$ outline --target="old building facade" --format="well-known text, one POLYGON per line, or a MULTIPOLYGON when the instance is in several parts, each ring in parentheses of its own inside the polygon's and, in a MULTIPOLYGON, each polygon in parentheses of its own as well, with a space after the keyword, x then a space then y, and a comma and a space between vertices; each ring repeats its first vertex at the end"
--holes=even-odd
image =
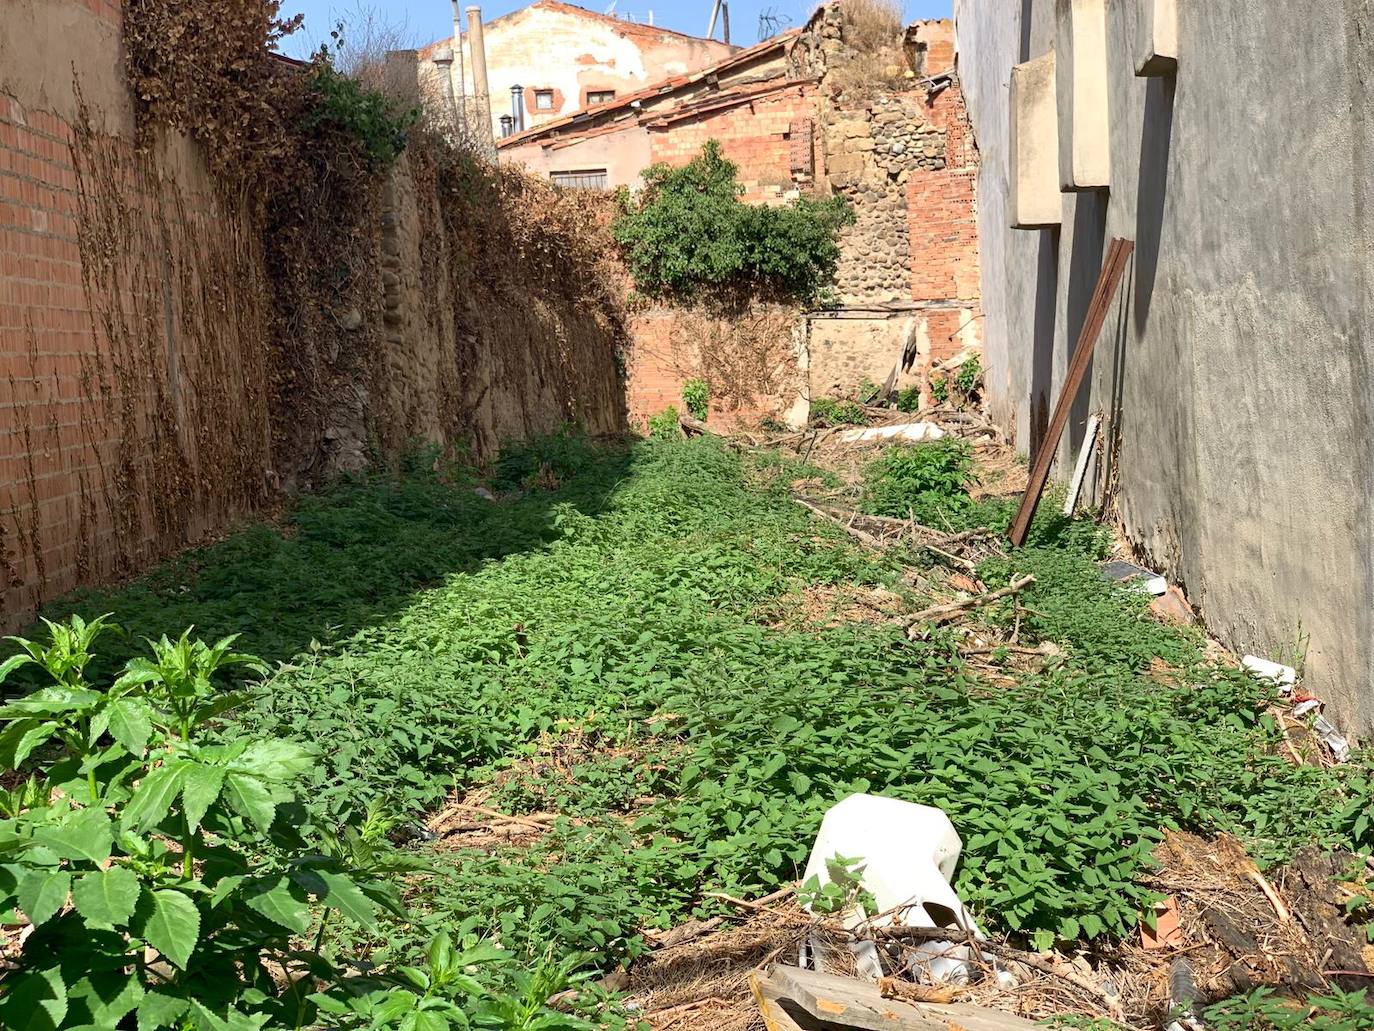
MULTIPOLYGON (((492 134, 499 139, 502 115, 520 114, 525 128, 533 128, 590 105, 609 102, 666 78, 688 74, 727 57, 736 49, 724 43, 614 17, 557 0, 539 0, 483 25, 483 34, 492 134), (511 103, 518 102, 522 109, 513 113, 511 103)), ((484 117, 478 111, 471 40, 464 26, 461 61, 456 55, 450 70, 455 95, 465 101, 468 119, 484 117)), ((431 43, 420 51, 421 75, 431 86, 427 95, 437 100, 440 74, 433 58, 444 51, 453 52, 453 37, 431 43)))

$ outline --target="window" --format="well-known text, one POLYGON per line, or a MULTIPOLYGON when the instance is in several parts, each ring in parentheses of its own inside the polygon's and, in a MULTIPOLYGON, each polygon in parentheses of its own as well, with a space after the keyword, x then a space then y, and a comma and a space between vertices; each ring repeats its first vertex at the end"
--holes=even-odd
POLYGON ((608 188, 608 178, 607 169, 589 169, 570 171, 556 171, 551 173, 551 179, 554 185, 571 188, 604 190, 608 188))
POLYGON ((614 90, 588 90, 586 104, 589 106, 606 103, 615 99, 616 93, 614 90))
POLYGON ((552 89, 535 90, 535 109, 542 111, 552 111, 554 108, 554 93, 552 89))

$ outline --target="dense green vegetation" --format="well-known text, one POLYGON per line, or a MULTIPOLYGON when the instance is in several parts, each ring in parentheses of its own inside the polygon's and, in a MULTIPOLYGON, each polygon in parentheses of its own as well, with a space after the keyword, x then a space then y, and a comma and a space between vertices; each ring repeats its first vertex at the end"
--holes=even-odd
MULTIPOLYGON (((534 848, 448 853, 415 843, 397 846, 437 871, 405 886, 412 914, 375 935, 366 926, 338 924, 333 949, 378 964, 417 963, 442 929, 470 947, 487 935, 528 962, 609 964, 640 949, 637 931, 710 909, 705 891, 759 894, 797 877, 824 809, 854 790, 878 792, 945 808, 966 842, 956 887, 987 924, 1037 944, 1128 934, 1151 896, 1137 881, 1162 826, 1234 831, 1266 862, 1314 838, 1369 848, 1371 788, 1368 766, 1294 768, 1273 753, 1276 736, 1254 682, 1204 663, 1199 638, 1146 619, 1144 598, 1102 580, 1095 563, 1100 534, 1045 515, 1026 548, 979 571, 991 586, 1030 571, 1038 580, 1023 596, 1022 641, 1057 640, 1067 654, 1013 688, 985 686, 960 658, 954 629, 911 643, 897 626, 853 623, 826 629, 773 629, 807 585, 886 584, 901 593, 900 556, 869 556, 789 500, 789 481, 811 473, 780 458, 744 459, 711 438, 597 446, 572 432, 504 452, 488 481, 501 499, 483 500, 457 470, 436 475, 427 459, 402 475, 362 478, 300 502, 283 528, 254 527, 115 593, 88 595, 65 607, 92 616, 111 611, 130 636, 105 641, 112 662, 138 652, 137 639, 194 624, 206 636, 241 630, 239 646, 271 659, 273 671, 221 728, 225 742, 251 737, 317 749, 294 785, 314 824, 405 824, 464 788, 498 780, 493 803, 512 811, 548 809, 564 816, 534 848), (1155 659, 1168 663, 1181 687, 1148 676, 1155 659), (530 761, 564 745, 561 766, 530 761)), ((949 444, 919 457, 894 448, 869 483, 879 497, 889 473, 953 517, 979 511, 960 502, 959 453, 949 444)), ((1011 620, 1010 602, 987 618, 1011 620)))
POLYGON ((803 197, 782 206, 743 203, 735 165, 723 158, 717 140, 706 142, 701 155, 682 167, 655 164, 643 171, 644 187, 637 195, 622 194, 622 211, 613 228, 639 292, 655 297, 728 299, 759 294, 811 303, 832 280, 839 255, 836 232, 854 221, 853 211, 842 197, 817 200, 803 197))

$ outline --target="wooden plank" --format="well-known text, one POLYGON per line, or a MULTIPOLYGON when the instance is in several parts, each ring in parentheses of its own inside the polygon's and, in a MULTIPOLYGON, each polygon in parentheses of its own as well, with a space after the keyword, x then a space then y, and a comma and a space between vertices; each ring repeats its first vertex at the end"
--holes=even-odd
POLYGON ((1096 344, 1134 248, 1132 241, 1117 238, 1112 240, 1100 275, 1046 435, 1035 457, 1025 493, 1008 533, 1011 544, 1018 547, 1023 544, 1048 479, 1058 446, 1071 412, 1072 406, 1081 388, 1096 344))
MULTIPOLYGON (((1009 1013, 966 1004, 943 1005, 906 1002, 883 998, 876 984, 864 980, 775 965, 753 979, 754 992, 768 1021, 775 1010, 781 1012, 784 999, 813 1021, 812 1027, 858 1029, 862 1031, 1035 1031, 1037 1025, 1009 1013), (763 1003, 773 1003, 773 1009, 764 1009, 763 1003)), ((785 1022, 777 1021, 772 1025, 780 1031, 790 1031, 785 1022)), ((806 1028, 805 1018, 799 1017, 793 1024, 806 1028)))
POLYGON ((1101 417, 1094 413, 1089 419, 1071 483, 1065 502, 1063 514, 1071 519, 1077 507, 1089 461, 1095 446, 1101 417))

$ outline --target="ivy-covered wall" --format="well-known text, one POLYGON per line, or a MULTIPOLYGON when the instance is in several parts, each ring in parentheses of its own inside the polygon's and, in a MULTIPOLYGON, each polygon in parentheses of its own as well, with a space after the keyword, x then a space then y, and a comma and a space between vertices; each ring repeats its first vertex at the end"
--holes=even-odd
POLYGON ((347 143, 328 119, 301 130, 321 95, 302 91, 310 71, 277 61, 260 45, 274 9, 262 0, 226 0, 216 19, 215 60, 160 48, 186 6, 155 0, 92 3, 79 0, 11 0, 0 40, 0 623, 13 627, 46 601, 75 587, 123 577, 338 472, 394 458, 419 439, 457 447, 481 459, 502 440, 542 432, 576 417, 595 431, 623 426, 623 394, 618 368, 624 328, 592 269, 595 245, 548 189, 451 160, 433 140, 417 135, 414 154, 391 164, 347 143), (215 61, 254 57, 253 88, 216 97, 215 61), (506 269, 546 270, 562 254, 563 276, 510 277, 506 269), (279 153, 258 144, 285 139, 279 153))

